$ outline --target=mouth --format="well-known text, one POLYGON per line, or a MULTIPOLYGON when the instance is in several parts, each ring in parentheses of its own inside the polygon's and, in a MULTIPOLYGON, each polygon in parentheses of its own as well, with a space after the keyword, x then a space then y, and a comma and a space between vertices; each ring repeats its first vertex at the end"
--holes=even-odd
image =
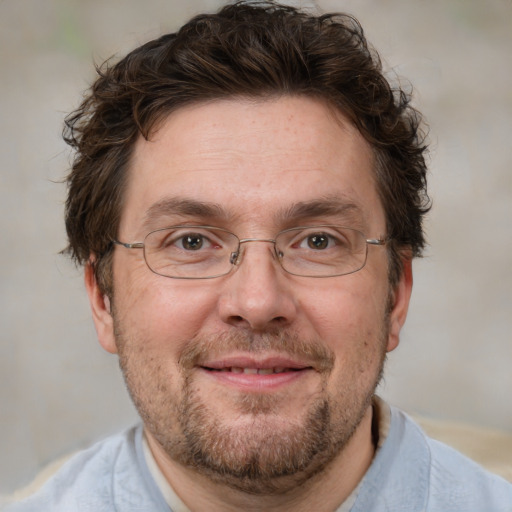
POLYGON ((251 354, 240 354, 202 361, 198 364, 204 369, 216 372, 228 372, 242 374, 258 374, 263 375, 299 371, 306 369, 314 369, 309 362, 299 360, 289 356, 279 355, 268 355, 261 358, 251 354))
POLYGON ((289 368, 283 367, 265 367, 261 368, 249 367, 237 367, 237 366, 217 368, 211 368, 206 366, 202 366, 203 369, 210 371, 249 375, 267 375, 280 374, 290 372, 296 372, 308 369, 312 369, 312 367, 289 368))
POLYGON ((231 386, 248 391, 261 391, 266 390, 270 391, 282 386, 288 385, 312 373, 316 369, 308 364, 279 356, 258 360, 251 357, 238 356, 212 361, 206 361, 196 367, 204 374, 220 384, 231 386))

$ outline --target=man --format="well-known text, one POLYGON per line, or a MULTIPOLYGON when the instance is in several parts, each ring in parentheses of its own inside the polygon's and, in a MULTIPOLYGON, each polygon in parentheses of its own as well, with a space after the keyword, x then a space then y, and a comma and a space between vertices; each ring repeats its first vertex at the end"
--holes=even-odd
POLYGON ((66 215, 70 254, 85 267, 85 282, 100 343, 108 351, 118 355, 127 386, 143 423, 74 457, 39 493, 11 510, 94 511, 225 511, 229 510, 400 511, 512 511, 512 486, 446 447, 427 438, 410 419, 375 396, 387 353, 396 347, 406 317, 412 285, 411 262, 423 249, 422 219, 429 208, 421 120, 404 92, 393 89, 383 77, 377 55, 369 49, 357 21, 347 16, 315 16, 274 4, 236 3, 214 14, 196 17, 176 33, 145 44, 112 67, 105 66, 80 108, 68 118, 66 139, 77 151, 70 175, 66 215))

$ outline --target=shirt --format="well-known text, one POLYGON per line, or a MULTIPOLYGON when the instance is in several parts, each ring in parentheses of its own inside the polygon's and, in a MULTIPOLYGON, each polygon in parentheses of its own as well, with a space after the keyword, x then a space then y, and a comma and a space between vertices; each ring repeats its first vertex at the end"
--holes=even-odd
MULTIPOLYGON (((475 463, 449 447, 427 437, 416 423, 398 409, 390 407, 389 433, 377 450, 369 469, 352 495, 341 507, 350 506, 349 512, 512 512, 512 484, 499 477, 489 473, 475 463)), ((8 506, 5 512, 139 512, 143 511, 172 512, 149 469, 144 454, 142 424, 119 434, 111 437, 76 455, 34 495, 24 501, 8 506)))

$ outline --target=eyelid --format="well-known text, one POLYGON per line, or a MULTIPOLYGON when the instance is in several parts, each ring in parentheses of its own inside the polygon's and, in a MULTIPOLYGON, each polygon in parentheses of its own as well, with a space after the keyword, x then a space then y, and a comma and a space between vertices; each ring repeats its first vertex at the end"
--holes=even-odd
POLYGON ((330 230, 338 231, 339 228, 349 230, 358 231, 364 233, 367 227, 364 223, 360 222, 356 222, 353 220, 341 219, 338 217, 333 219, 327 218, 323 218, 310 223, 299 226, 304 229, 330 230))
POLYGON ((325 226, 317 229, 313 226, 311 229, 307 229, 303 231, 299 232, 299 237, 302 242, 312 236, 324 236, 332 241, 337 241, 346 238, 341 234, 334 229, 325 226))
POLYGON ((360 230, 349 228, 344 228, 344 226, 339 224, 336 225, 332 224, 317 224, 309 226, 298 226, 293 228, 289 228, 284 230, 279 233, 279 235, 289 233, 293 234, 293 238, 306 236, 310 236, 312 234, 323 234, 334 237, 338 236, 342 236, 342 230, 340 233, 339 229, 351 229, 355 231, 359 231, 360 230))
POLYGON ((192 225, 188 226, 184 225, 169 227, 154 231, 153 233, 160 233, 164 236, 159 244, 160 246, 172 244, 175 244, 179 241, 188 236, 197 236, 201 237, 211 245, 218 245, 222 246, 227 245, 227 241, 222 239, 221 234, 225 232, 225 231, 219 228, 204 226, 192 225))

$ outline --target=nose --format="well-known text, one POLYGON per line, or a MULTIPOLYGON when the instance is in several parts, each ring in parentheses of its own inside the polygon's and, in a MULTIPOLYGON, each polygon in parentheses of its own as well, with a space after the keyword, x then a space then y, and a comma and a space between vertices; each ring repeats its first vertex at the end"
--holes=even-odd
POLYGON ((260 332, 279 327, 284 327, 292 323, 297 311, 297 305, 290 276, 282 270, 276 256, 272 240, 257 240, 252 239, 243 241, 256 243, 241 243, 241 253, 238 258, 235 271, 228 275, 222 288, 219 303, 219 313, 222 321, 231 325, 249 329, 255 332, 260 332))

